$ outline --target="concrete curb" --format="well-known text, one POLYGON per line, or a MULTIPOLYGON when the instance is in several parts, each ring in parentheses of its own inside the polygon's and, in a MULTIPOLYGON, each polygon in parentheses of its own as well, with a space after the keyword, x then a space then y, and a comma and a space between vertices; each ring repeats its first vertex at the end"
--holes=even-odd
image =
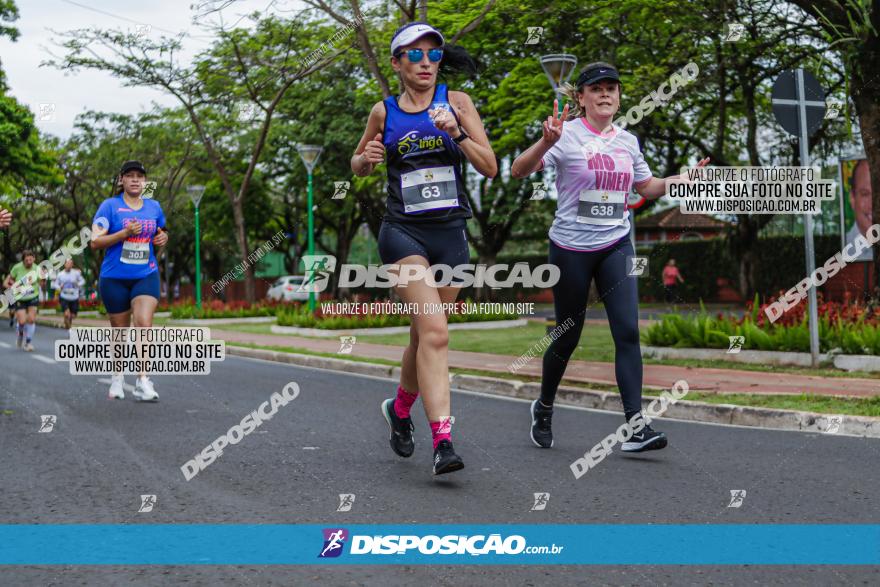
MULTIPOLYGON (((809 353, 793 352, 743 350, 738 353, 729 353, 724 349, 679 348, 667 347, 657 347, 645 345, 641 347, 642 356, 646 358, 667 359, 687 359, 720 360, 737 363, 781 365, 807 367, 811 367, 811 357, 809 353)), ((818 356, 821 364, 832 365, 839 370, 874 372, 880 371, 880 356, 870 355, 844 355, 840 354, 832 355, 823 353, 818 356)))
POLYGON ((834 367, 844 370, 851 371, 880 371, 880 356, 870 355, 836 355, 834 358, 834 367))
MULTIPOLYGON (((737 353, 728 353, 726 349, 679 348, 669 347, 658 347, 643 345, 641 348, 642 356, 646 358, 667 359, 681 359, 720 360, 739 363, 781 365, 811 367, 811 355, 807 353, 772 351, 742 350, 737 353)), ((819 361, 825 363, 830 362, 830 357, 826 354, 819 354, 819 361)))
POLYGON ((226 349, 227 355, 234 355, 302 366, 326 369, 379 377, 391 377, 392 366, 379 364, 346 360, 333 358, 282 352, 262 349, 255 349, 227 344, 226 349))
MULTIPOLYGON (((283 326, 273 324, 270 328, 272 333, 304 336, 325 337, 336 337, 342 335, 368 335, 391 334, 402 334, 410 332, 410 326, 341 329, 325 329, 283 326)), ((500 328, 511 328, 528 324, 528 319, 516 319, 514 320, 501 320, 458 323, 452 323, 448 325, 448 330, 474 330, 500 328)))
MULTIPOLYGON (((669 404, 665 415, 671 418, 689 421, 726 424, 760 428, 880 438, 880 418, 857 416, 823 414, 799 411, 680 400, 674 404, 669 404)), ((399 377, 400 367, 332 358, 281 352, 227 345, 226 350, 228 354, 298 365, 394 379, 399 377)), ((540 384, 499 378, 461 374, 450 374, 450 384, 453 388, 521 399, 536 399, 540 393, 540 384)), ((560 385, 556 399, 563 404, 622 413, 619 394, 560 385)), ((655 398, 647 396, 642 402, 645 407, 655 398)))

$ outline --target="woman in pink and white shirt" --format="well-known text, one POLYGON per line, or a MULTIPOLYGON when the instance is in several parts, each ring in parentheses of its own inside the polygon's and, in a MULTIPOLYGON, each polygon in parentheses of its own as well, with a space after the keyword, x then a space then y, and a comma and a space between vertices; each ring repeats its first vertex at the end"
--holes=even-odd
MULTIPOLYGON (((541 396, 531 404, 531 439, 538 447, 549 448, 553 445, 551 424, 553 400, 569 359, 578 344, 582 330, 590 284, 594 277, 607 314, 615 345, 615 372, 627 422, 632 424, 633 435, 621 446, 622 451, 633 452, 664 448, 667 444, 666 434, 655 431, 641 419, 642 365, 639 340, 636 278, 629 275, 628 263, 635 254, 629 238, 631 215, 626 204, 631 186, 646 199, 657 199, 666 193, 666 179, 654 177, 642 154, 636 136, 611 123, 620 105, 620 80, 616 68, 609 63, 599 62, 585 66, 574 87, 568 86, 566 92, 574 106, 566 105, 560 119, 557 100, 552 115, 543 124, 543 137, 514 161, 511 172, 514 177, 522 178, 548 167, 556 167, 558 202, 556 214, 549 232, 550 241, 549 262, 560 267, 560 280, 553 288, 558 335, 544 354, 541 396)), ((708 158, 697 165, 706 166, 708 158)))

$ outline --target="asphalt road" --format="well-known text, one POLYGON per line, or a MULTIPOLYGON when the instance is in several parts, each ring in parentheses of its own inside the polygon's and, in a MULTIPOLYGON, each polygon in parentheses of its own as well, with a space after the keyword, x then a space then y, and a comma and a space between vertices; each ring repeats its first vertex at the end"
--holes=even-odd
MULTIPOLYGON (((535 449, 527 435, 528 404, 458 391, 453 396, 454 441, 467 466, 463 471, 439 478, 431 476, 430 434, 419 404, 415 405, 416 453, 411 459, 399 459, 390 450, 378 404, 396 388, 392 381, 232 357, 214 365, 208 377, 154 377, 162 402, 151 404, 109 400, 104 376, 70 376, 66 363, 54 363, 51 341, 67 333, 39 326, 33 354, 15 350, 12 330, 0 329, 0 454, 2 458, 0 523, 30 524, 135 523, 308 523, 313 524, 504 523, 655 524, 676 523, 880 523, 880 440, 665 421, 656 426, 671 437, 668 449, 638 456, 615 453, 577 481, 568 466, 623 421, 619 415, 571 408, 558 409, 554 419, 555 449, 535 449), (292 380, 300 386, 300 396, 187 483, 179 467, 292 380), (141 494, 156 494, 158 503, 150 513, 138 513, 141 494), (531 511, 535 492, 548 492, 551 498, 545 511, 531 511), (356 495, 351 512, 336 512, 342 492, 356 495), (747 490, 742 507, 728 508, 732 489, 747 490), (39 433, 42 415, 57 416, 52 433, 39 433)), ((880 584, 880 567, 728 566, 521 566, 481 567, 451 566, 247 567, 243 566, 163 567, 0 567, 0 584, 7 585, 218 585, 363 584, 410 585, 420 582, 441 585, 516 584, 531 585, 880 584)))

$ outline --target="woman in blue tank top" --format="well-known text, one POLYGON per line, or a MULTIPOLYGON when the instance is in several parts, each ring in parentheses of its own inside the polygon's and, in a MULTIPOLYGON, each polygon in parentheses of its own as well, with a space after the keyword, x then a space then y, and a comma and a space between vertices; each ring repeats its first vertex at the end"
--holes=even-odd
MULTIPOLYGON (((446 314, 430 308, 454 302, 460 289, 454 280, 447 285, 440 273, 435 283, 429 266, 457 266, 470 262, 464 222, 472 216, 465 189, 462 167, 466 159, 482 176, 495 177, 499 168, 476 108, 467 93, 447 90, 446 84, 437 84, 438 73, 457 70, 475 74, 477 65, 461 47, 446 46, 443 35, 425 22, 414 22, 400 28, 391 39, 391 64, 404 87, 401 96, 391 96, 373 106, 362 138, 350 163, 355 175, 368 176, 380 162, 387 161, 387 188, 386 211, 378 238, 381 262, 398 266, 389 272, 399 276, 395 290, 403 302, 420 309, 411 316, 410 342, 403 355, 400 382, 396 397, 386 400, 380 408, 391 430, 390 445, 397 455, 408 458, 414 451, 410 408, 421 393, 434 440, 434 475, 460 470, 464 464, 451 445, 451 415, 447 357, 448 333, 446 314)), ((442 275, 452 274, 444 268, 442 275)))

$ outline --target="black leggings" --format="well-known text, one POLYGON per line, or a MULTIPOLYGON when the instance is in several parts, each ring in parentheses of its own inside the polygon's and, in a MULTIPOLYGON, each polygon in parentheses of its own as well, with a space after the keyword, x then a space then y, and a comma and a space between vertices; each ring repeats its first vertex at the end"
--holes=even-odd
POLYGON ((628 275, 627 259, 635 255, 628 235, 613 245, 599 251, 585 252, 564 249, 550 241, 549 262, 559 267, 561 274, 560 280, 553 288, 558 337, 549 346, 543 357, 543 368, 541 402, 548 406, 552 404, 569 359, 578 344, 583 327, 590 283, 594 277, 607 314, 615 346, 615 373, 627 421, 641 409, 642 363, 639 344, 637 277, 628 275))

